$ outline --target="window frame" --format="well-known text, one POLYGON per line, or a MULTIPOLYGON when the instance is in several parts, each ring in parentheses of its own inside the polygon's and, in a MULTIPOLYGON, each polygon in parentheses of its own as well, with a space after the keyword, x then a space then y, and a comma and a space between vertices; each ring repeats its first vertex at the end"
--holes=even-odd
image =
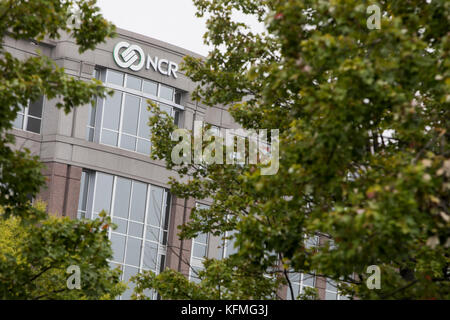
POLYGON ((107 212, 113 223, 118 220, 126 222, 126 229, 124 232, 110 228, 108 230, 108 240, 112 239, 113 234, 124 238, 124 251, 121 261, 117 261, 114 256, 108 261, 112 267, 119 267, 122 271, 121 280, 125 280, 126 273, 125 268, 134 268, 138 270, 138 273, 145 271, 152 271, 158 274, 165 268, 167 260, 168 244, 167 242, 171 216, 170 218, 171 197, 169 192, 166 188, 133 179, 103 172, 97 171, 83 170, 82 179, 82 184, 80 188, 80 197, 87 187, 86 204, 80 198, 78 211, 78 218, 82 217, 82 213, 84 213, 84 218, 91 219, 97 219, 99 212, 95 211, 95 204, 98 192, 104 193, 105 190, 98 190, 98 176, 100 174, 112 177, 111 196, 109 203, 110 210, 107 212), (127 218, 120 217, 115 215, 115 206, 117 194, 117 187, 119 178, 130 181, 130 194, 127 207, 127 218), (143 221, 133 220, 131 216, 133 197, 133 189, 137 183, 146 185, 144 214, 143 221), (161 208, 159 226, 151 225, 148 219, 152 202, 152 190, 156 188, 162 190, 161 208), (139 249, 139 265, 130 264, 127 260, 128 244, 128 239, 135 239, 139 241, 141 245, 139 249), (146 267, 144 263, 146 244, 150 244, 156 248, 156 254, 155 268, 146 267), (142 224, 142 233, 141 237, 130 234, 131 223, 142 224), (154 240, 147 237, 147 230, 149 227, 158 228, 158 239, 154 240), (86 206, 86 210, 81 210, 80 205, 86 206))
POLYGON ((29 132, 35 134, 41 135, 42 133, 42 126, 44 110, 45 102, 45 96, 42 96, 38 99, 42 99, 42 106, 41 117, 37 117, 29 114, 29 109, 32 102, 29 99, 26 106, 21 106, 21 110, 18 111, 16 117, 12 123, 12 126, 14 129, 29 132), (27 129, 28 125, 28 122, 29 118, 35 119, 40 121, 39 127, 39 131, 38 133, 27 129), (21 128, 14 126, 16 120, 17 120, 18 116, 22 116, 23 117, 22 124, 21 128))
POLYGON ((180 117, 181 112, 185 110, 184 106, 175 103, 176 96, 184 91, 165 84, 112 69, 108 68, 104 68, 96 67, 94 76, 101 81, 106 88, 111 89, 122 95, 120 104, 119 125, 118 131, 103 127, 105 112, 104 113, 107 98, 97 98, 95 106, 91 107, 88 123, 86 127, 86 139, 89 141, 141 154, 147 155, 151 154, 149 149, 147 154, 139 151, 139 141, 147 143, 151 149, 151 137, 141 137, 139 134, 143 110, 147 105, 146 101, 149 99, 159 105, 168 105, 171 109, 169 116, 173 117, 177 125, 179 125, 180 117), (126 98, 130 95, 139 98, 139 109, 136 128, 136 136, 123 131, 123 118, 126 98), (108 76, 110 72, 119 73, 123 75, 123 84, 122 86, 108 82, 108 76), (117 134, 117 143, 113 145, 102 141, 104 131, 117 134), (155 83, 157 86, 157 96, 144 92, 144 81, 155 83), (121 146, 123 135, 135 139, 134 150, 127 148, 121 146), (163 86, 173 89, 172 101, 160 97, 161 87, 163 86), (140 80, 140 90, 127 88, 128 77, 137 78, 140 80))
MULTIPOLYGON (((209 255, 210 237, 210 233, 205 233, 207 234, 202 233, 206 238, 206 244, 196 240, 200 235, 192 239, 190 259, 190 265, 189 280, 195 282, 199 282, 198 272, 204 270, 204 266, 203 263, 209 255), (206 255, 203 257, 194 256, 194 249, 196 245, 200 246, 205 247, 206 255)), ((208 209, 210 206, 199 203, 196 203, 195 206, 199 209, 208 209)))

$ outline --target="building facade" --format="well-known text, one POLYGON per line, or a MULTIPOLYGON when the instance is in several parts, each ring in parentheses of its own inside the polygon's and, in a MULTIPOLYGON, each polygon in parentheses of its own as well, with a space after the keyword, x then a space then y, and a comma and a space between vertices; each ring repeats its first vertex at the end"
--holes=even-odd
MULTIPOLYGON (((12 132, 16 139, 15 149, 27 148, 46 165, 47 188, 42 190, 39 197, 47 203, 49 213, 74 218, 94 218, 104 209, 119 228, 110 232, 114 255, 111 266, 119 266, 123 272, 123 280, 127 281, 130 277, 143 270, 152 270, 157 273, 166 268, 176 269, 197 282, 196 271, 202 268, 202 261, 205 256, 219 258, 232 254, 235 249, 231 242, 223 244, 219 238, 203 234, 192 240, 180 240, 177 235, 178 226, 188 221, 190 212, 194 206, 209 205, 190 199, 180 199, 170 195, 168 188, 169 177, 176 173, 166 170, 164 163, 150 159, 150 131, 147 124, 150 114, 147 108, 147 99, 151 99, 172 116, 180 128, 193 129, 194 121, 200 120, 219 128, 239 128, 224 107, 206 107, 192 100, 191 93, 196 85, 181 72, 178 67, 185 55, 200 57, 193 52, 138 34, 118 29, 116 38, 110 39, 91 50, 79 55, 77 44, 67 35, 58 40, 46 40, 40 43, 4 38, 4 47, 16 57, 24 58, 36 55, 37 49, 52 59, 70 75, 81 80, 99 79, 109 88, 114 90, 114 95, 97 101, 95 106, 87 105, 78 107, 68 114, 56 107, 58 100, 48 100, 45 96, 24 106, 14 122, 12 132)), ((300 294, 304 286, 318 287, 321 298, 339 298, 323 279, 313 276, 293 275, 292 284, 300 294)), ((132 287, 121 298, 129 299, 132 287)), ((286 298, 287 294, 285 289, 279 296, 286 298)))

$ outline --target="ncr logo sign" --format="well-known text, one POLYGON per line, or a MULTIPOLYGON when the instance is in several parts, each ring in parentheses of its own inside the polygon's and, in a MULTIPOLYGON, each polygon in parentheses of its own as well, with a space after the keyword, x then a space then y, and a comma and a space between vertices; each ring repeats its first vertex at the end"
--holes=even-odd
POLYGON ((113 56, 114 60, 119 67, 124 68, 128 68, 133 71, 141 71, 144 67, 148 70, 152 68, 155 71, 167 76, 173 76, 174 78, 178 78, 177 72, 178 70, 178 64, 174 62, 170 61, 166 59, 160 59, 156 56, 152 58, 150 55, 145 55, 143 49, 137 45, 131 45, 127 42, 123 41, 116 44, 113 51, 113 56))

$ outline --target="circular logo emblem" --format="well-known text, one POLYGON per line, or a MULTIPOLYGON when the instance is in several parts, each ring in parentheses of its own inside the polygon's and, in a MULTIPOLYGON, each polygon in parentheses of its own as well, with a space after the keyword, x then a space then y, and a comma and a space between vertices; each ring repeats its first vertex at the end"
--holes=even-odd
POLYGON ((125 68, 129 68, 133 71, 138 71, 142 69, 145 63, 144 51, 139 46, 135 45, 131 45, 124 41, 117 43, 114 49, 113 54, 114 59, 118 66, 125 68), (122 49, 126 49, 122 51, 122 49))

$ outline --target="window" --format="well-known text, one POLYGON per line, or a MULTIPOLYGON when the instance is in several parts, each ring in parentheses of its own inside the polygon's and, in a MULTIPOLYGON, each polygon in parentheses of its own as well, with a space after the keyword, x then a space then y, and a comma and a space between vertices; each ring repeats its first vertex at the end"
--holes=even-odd
MULTIPOLYGON (((293 290, 295 299, 301 294, 303 294, 305 290, 304 289, 305 287, 314 288, 315 286, 315 274, 297 273, 290 273, 288 277, 291 283, 293 290)), ((287 295, 287 299, 292 299, 291 293, 289 287, 288 288, 287 295)))
MULTIPOLYGON (((209 235, 203 233, 196 236, 198 237, 192 239, 191 257, 190 266, 190 280, 198 283, 200 280, 198 277, 198 272, 204 269, 203 263, 204 259, 208 256, 209 235)), ((197 203, 196 206, 197 209, 208 209, 209 206, 197 203)))
POLYGON ((150 154, 151 144, 151 132, 148 122, 152 114, 147 108, 147 100, 149 99, 157 103, 161 109, 174 118, 175 123, 178 124, 180 120, 180 114, 183 107, 180 105, 182 92, 174 88, 162 84, 112 70, 106 69, 97 69, 95 74, 96 78, 105 82, 106 87, 114 89, 114 94, 103 99, 97 99, 96 105, 91 108, 88 122, 86 135, 88 140, 144 154, 150 154))
MULTIPOLYGON (((78 216, 95 219, 102 210, 106 211, 111 217, 113 223, 117 225, 117 229, 109 231, 109 236, 112 243, 113 256, 111 267, 119 267, 123 271, 122 280, 128 281, 130 277, 145 269, 158 273, 164 269, 169 221, 170 196, 165 189, 133 180, 98 172, 85 171, 82 175, 78 216)), ((123 294, 122 299, 130 299, 132 292, 132 287, 123 294)))
POLYGON ((199 282, 199 278, 197 276, 199 271, 204 270, 203 263, 204 259, 208 256, 208 234, 202 233, 192 240, 191 259, 191 269, 190 276, 191 280, 195 282, 199 282))
POLYGON ((39 134, 41 133, 41 124, 42 118, 44 97, 42 96, 35 101, 30 103, 26 106, 21 106, 16 118, 13 123, 13 127, 17 129, 23 130, 39 134))
POLYGON ((348 297, 340 294, 338 290, 336 282, 335 282, 332 280, 327 278, 326 281, 325 296, 325 300, 348 300, 348 297))
POLYGON ((226 232, 226 237, 232 237, 229 239, 224 240, 223 251, 223 256, 224 258, 228 258, 229 256, 234 254, 238 252, 239 248, 235 247, 236 238, 235 240, 234 235, 234 234, 238 232, 235 230, 231 231, 226 232))

